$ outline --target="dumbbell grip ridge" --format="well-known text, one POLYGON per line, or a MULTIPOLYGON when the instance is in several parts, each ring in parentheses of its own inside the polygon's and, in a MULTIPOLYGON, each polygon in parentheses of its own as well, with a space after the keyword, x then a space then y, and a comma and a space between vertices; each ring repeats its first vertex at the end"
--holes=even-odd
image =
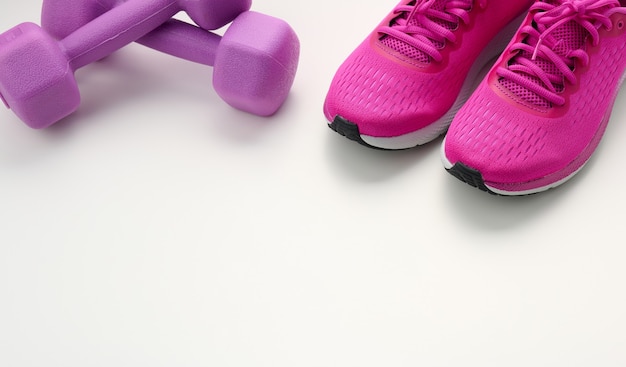
POLYGON ((152 32, 136 41, 141 44, 159 51, 190 61, 209 66, 214 66, 217 49, 221 40, 221 36, 197 27, 193 27, 182 21, 175 19, 171 19, 152 32))
POLYGON ((181 10, 177 0, 153 0, 149 1, 131 0, 119 5, 78 29, 59 42, 68 57, 70 67, 75 70, 101 59, 142 37, 161 25, 181 10))

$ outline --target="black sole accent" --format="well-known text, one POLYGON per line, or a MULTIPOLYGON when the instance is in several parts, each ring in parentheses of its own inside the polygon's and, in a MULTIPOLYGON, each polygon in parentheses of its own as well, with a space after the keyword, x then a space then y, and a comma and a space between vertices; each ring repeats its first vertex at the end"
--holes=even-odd
POLYGON ((465 165, 462 163, 456 162, 453 167, 447 170, 449 173, 458 179, 470 185, 479 189, 479 190, 487 192, 494 195, 498 195, 490 190, 488 188, 485 184, 482 176, 480 172, 465 165))
POLYGON ((347 120, 340 116, 336 116, 331 124, 327 124, 332 130, 349 139, 369 148, 380 150, 385 150, 385 149, 373 146, 365 142, 361 137, 359 129, 357 125, 347 120))

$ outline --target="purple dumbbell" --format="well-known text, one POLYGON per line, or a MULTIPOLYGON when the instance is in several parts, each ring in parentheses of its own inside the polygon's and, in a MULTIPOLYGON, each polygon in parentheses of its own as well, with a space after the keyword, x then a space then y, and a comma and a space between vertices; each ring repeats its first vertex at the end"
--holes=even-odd
MULTIPOLYGON (((285 101, 293 84, 298 64, 300 46, 297 36, 291 27, 282 20, 255 12, 245 12, 235 19, 226 31, 223 38, 187 23, 173 19, 136 41, 151 48, 188 60, 213 67, 213 85, 218 95, 230 105, 241 110, 262 116, 273 115, 285 101)), ((42 27, 50 34, 62 39, 86 23, 128 0, 44 0, 42 11, 42 27)))
POLYGON ((122 47, 140 38, 164 23, 181 10, 187 11, 190 17, 202 27, 208 29, 216 29, 228 23, 239 14, 249 9, 252 0, 230 0, 226 1, 214 0, 130 0, 96 18, 58 42, 38 26, 32 23, 23 23, 0 35, 0 98, 31 128, 45 128, 74 112, 80 104, 80 96, 74 74, 75 70, 103 58, 122 47))
MULTIPOLYGON (((42 7, 41 26, 51 35, 58 39, 62 39, 106 12, 124 3, 132 0, 43 0, 42 7)), ((181 10, 186 12, 194 22, 204 29, 209 30, 217 29, 229 23, 239 14, 250 9, 252 0, 183 0, 181 1, 174 1, 170 3, 178 3, 176 12, 181 10)), ((144 0, 144 4, 150 2, 144 0)))

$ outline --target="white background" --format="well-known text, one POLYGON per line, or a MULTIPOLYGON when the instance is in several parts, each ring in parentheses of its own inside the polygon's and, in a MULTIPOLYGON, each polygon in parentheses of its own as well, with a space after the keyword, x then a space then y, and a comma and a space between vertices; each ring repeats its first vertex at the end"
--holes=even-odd
MULTIPOLYGON (((77 72, 83 100, 80 112, 44 131, 29 130, 8 110, 0 110, 0 367, 45 366, 273 366, 484 366, 626 366, 626 266, 624 162, 626 155, 626 94, 619 95, 605 138, 584 170, 566 185, 543 194, 519 198, 492 197, 458 181, 444 171, 438 154, 441 140, 411 151, 389 152, 369 150, 330 131, 322 114, 322 102, 337 66, 393 7, 396 1, 324 0, 309 1, 257 0, 252 9, 286 19, 299 34, 302 45, 300 69, 289 100, 275 117, 262 119, 232 109, 220 100, 211 87, 212 70, 132 45, 100 63, 77 72)), ((24 0, 0 5, 0 29, 4 31, 22 21, 39 22, 40 1, 24 0)))

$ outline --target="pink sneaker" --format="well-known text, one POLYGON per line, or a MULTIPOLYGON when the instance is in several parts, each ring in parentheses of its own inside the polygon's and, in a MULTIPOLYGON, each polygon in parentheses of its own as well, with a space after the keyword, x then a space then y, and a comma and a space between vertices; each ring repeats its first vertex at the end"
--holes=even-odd
POLYGON ((339 68, 333 80, 324 104, 324 113, 332 129, 349 138, 367 146, 385 149, 404 149, 427 143, 446 131, 454 115, 469 96, 479 81, 481 69, 500 54, 518 27, 533 0, 403 0, 346 60, 339 68))
POLYGON ((442 157, 445 168, 459 179, 488 192, 505 195, 521 195, 535 193, 560 185, 580 170, 596 148, 605 129, 626 68, 626 8, 617 0, 545 0, 536 2, 513 40, 467 103, 459 112, 452 123, 442 147, 442 157))

